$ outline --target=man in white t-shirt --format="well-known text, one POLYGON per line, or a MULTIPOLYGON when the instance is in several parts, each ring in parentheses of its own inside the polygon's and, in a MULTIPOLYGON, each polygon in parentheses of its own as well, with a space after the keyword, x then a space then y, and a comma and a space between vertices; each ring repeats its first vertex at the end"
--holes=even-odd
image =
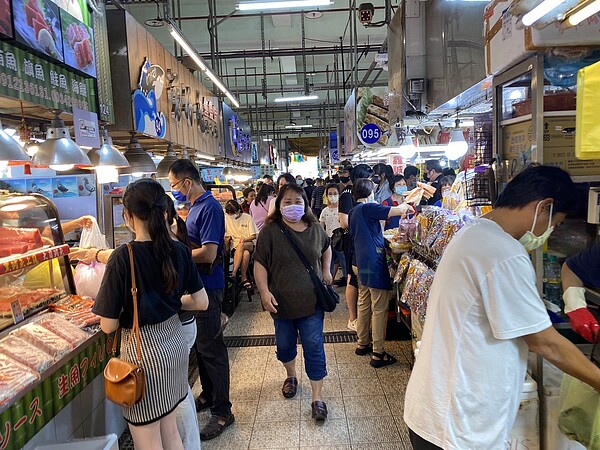
POLYGON ((562 370, 600 390, 600 371, 580 351, 553 328, 536 286, 535 273, 527 251, 541 246, 570 209, 574 186, 568 174, 559 168, 538 166, 525 169, 509 183, 499 198, 493 211, 463 228, 450 242, 441 260, 430 292, 425 325, 419 353, 406 392, 404 415, 414 449, 491 450, 504 450, 517 414, 526 371, 528 350, 537 353, 562 370))

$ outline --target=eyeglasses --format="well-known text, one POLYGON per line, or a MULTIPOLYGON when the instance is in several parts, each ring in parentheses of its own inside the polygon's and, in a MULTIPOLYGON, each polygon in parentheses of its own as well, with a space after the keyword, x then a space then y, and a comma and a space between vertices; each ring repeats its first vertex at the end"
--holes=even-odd
POLYGON ((170 184, 171 191, 172 190, 177 190, 177 186, 182 184, 183 182, 187 180, 187 178, 183 178, 185 179, 180 180, 177 182, 173 184, 170 184))

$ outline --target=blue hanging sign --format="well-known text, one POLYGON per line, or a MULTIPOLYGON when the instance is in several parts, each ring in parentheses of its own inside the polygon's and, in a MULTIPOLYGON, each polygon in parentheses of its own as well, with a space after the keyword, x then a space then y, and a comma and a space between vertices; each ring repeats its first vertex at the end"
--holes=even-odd
POLYGON ((362 128, 359 136, 362 142, 366 145, 371 145, 377 143, 381 137, 381 129, 377 125, 373 124, 365 124, 362 128))

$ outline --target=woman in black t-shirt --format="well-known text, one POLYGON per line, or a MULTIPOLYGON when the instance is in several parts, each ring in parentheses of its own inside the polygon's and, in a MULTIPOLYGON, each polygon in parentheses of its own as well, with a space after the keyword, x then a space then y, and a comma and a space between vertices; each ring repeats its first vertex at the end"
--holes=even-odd
MULTIPOLYGON (((208 306, 208 298, 191 257, 191 251, 183 244, 172 239, 165 220, 168 200, 163 188, 158 182, 148 179, 142 179, 130 184, 125 191, 123 198, 124 218, 126 226, 134 230, 136 238, 131 243, 134 256, 134 269, 138 291, 138 306, 142 348, 141 366, 144 370, 146 378, 146 391, 142 401, 130 408, 123 408, 124 417, 128 423, 136 448, 153 448, 157 446, 174 449, 184 449, 177 429, 175 409, 186 397, 188 392, 187 375, 188 350, 182 334, 178 313, 180 309, 191 310, 205 310, 208 306)), ((135 336, 127 346, 133 319, 133 301, 131 293, 131 269, 126 246, 121 246, 111 254, 93 310, 101 319, 101 329, 109 334, 122 325, 121 357, 135 363, 135 336)))

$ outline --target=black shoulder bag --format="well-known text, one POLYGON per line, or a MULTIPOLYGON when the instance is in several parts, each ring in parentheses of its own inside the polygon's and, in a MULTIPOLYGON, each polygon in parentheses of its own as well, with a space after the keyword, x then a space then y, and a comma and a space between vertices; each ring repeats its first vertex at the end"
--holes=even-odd
POLYGON ((300 249, 294 239, 284 225, 278 220, 278 224, 282 232, 286 237, 305 267, 314 285, 317 300, 321 308, 326 312, 332 312, 336 307, 339 302, 339 296, 333 287, 325 284, 318 276, 310 263, 300 249))

